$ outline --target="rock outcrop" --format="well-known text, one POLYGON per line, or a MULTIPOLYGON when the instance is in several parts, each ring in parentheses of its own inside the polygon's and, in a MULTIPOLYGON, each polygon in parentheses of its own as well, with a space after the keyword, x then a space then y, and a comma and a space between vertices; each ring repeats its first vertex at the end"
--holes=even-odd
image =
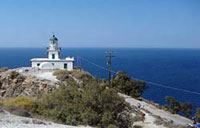
POLYGON ((12 70, 7 71, 2 73, 0 73, 0 100, 9 98, 14 97, 22 96, 35 97, 39 94, 44 94, 54 90, 59 87, 59 82, 53 82, 49 80, 41 79, 35 77, 31 75, 26 75, 16 72, 18 71, 12 70))

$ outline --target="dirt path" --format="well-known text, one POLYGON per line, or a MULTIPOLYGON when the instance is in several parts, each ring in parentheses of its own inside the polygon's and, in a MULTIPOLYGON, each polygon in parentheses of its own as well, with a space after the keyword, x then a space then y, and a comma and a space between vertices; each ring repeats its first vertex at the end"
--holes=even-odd
MULTIPOLYGON (((139 103, 140 103, 143 109, 148 111, 153 115, 159 116, 164 119, 169 121, 171 120, 175 123, 173 124, 182 125, 187 125, 192 123, 192 121, 191 120, 176 114, 172 114, 166 111, 159 109, 154 106, 143 101, 139 101, 135 99, 125 95, 121 94, 119 94, 125 98, 126 102, 130 103, 130 105, 138 106, 136 105, 139 103)), ((154 119, 155 118, 148 113, 144 111, 142 112, 144 112, 146 116, 144 117, 146 117, 145 122, 149 122, 153 123, 154 119)), ((156 128, 156 126, 154 127, 156 128)), ((152 128, 154 128, 153 126, 152 128)))
POLYGON ((56 76, 53 76, 53 72, 42 72, 44 73, 33 74, 33 76, 37 76, 35 77, 48 80, 55 82, 59 80, 56 79, 56 76))

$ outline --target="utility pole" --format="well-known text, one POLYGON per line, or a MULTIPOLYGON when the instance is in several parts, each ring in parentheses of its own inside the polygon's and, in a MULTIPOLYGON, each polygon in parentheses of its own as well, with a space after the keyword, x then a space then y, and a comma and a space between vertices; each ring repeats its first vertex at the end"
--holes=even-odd
POLYGON ((78 62, 79 66, 79 70, 82 71, 82 61, 80 57, 79 56, 78 62))
POLYGON ((105 56, 108 57, 108 61, 107 62, 108 66, 108 70, 109 80, 109 86, 111 86, 111 58, 116 56, 111 55, 113 54, 113 51, 107 51, 105 52, 109 55, 105 56))

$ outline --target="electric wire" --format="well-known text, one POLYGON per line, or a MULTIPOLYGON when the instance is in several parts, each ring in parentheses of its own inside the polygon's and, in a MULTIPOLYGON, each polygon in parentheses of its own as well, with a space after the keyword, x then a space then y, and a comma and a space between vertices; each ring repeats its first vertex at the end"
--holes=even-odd
MULTIPOLYGON (((140 79, 133 77, 132 76, 133 79, 146 82, 146 83, 151 85, 158 86, 160 87, 169 89, 182 92, 193 94, 200 95, 200 92, 192 91, 184 89, 182 89, 174 87, 161 84, 145 80, 140 79)), ((93 62, 89 60, 84 57, 81 57, 82 59, 91 64, 103 70, 108 71, 108 69, 93 62)), ((112 73, 117 74, 117 72, 112 70, 111 71, 112 73)))

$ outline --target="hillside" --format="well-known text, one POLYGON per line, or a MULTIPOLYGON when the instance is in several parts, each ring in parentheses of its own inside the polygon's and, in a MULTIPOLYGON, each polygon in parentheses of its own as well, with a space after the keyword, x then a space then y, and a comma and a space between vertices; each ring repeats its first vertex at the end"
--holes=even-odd
MULTIPOLYGON (((24 96, 28 97, 35 98, 39 95, 47 94, 59 88, 60 82, 65 79, 64 74, 59 80, 53 75, 53 71, 44 70, 42 71, 30 68, 19 68, 17 69, 9 70, 5 72, 0 73, 0 95, 2 101, 10 98, 24 96)), ((138 100, 129 96, 119 93, 120 97, 123 97, 127 103, 129 103, 131 107, 131 111, 128 113, 132 115, 132 127, 143 128, 187 128, 187 124, 192 123, 192 121, 184 117, 174 114, 172 114, 166 111, 159 109, 153 105, 147 102, 138 100), (141 117, 142 113, 146 114, 145 115, 144 121, 141 117), (141 108, 138 108, 138 103, 141 103, 141 108)), ((13 126, 17 125, 20 127, 28 128, 35 127, 50 128, 57 127, 62 128, 69 127, 69 125, 61 125, 50 122, 40 121, 45 123, 35 124, 33 122, 34 118, 25 117, 21 117, 13 115, 4 110, 5 111, 0 113, 1 120, 0 122, 0 126, 3 126, 7 128, 11 128, 13 126)), ((70 76, 77 84, 81 84, 81 82, 88 82, 91 78, 96 79, 92 77, 88 79, 82 77, 79 72, 75 71, 76 72, 68 73, 68 77, 70 76)), ((88 73, 81 73, 87 76, 91 74, 88 73)))

